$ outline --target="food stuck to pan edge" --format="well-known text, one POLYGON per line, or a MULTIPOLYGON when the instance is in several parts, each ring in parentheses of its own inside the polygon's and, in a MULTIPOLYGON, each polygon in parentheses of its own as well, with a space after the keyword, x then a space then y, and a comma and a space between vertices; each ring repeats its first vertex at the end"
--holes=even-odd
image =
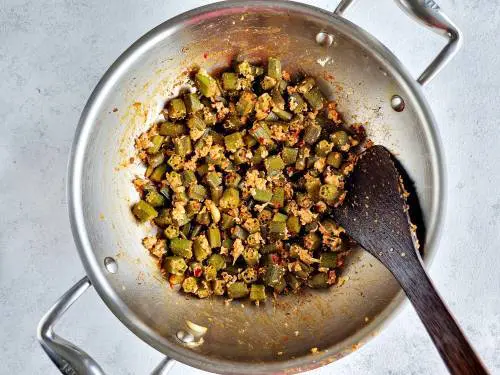
POLYGON ((327 101, 313 77, 299 74, 293 77, 282 69, 280 60, 270 56, 266 67, 244 61, 235 63, 234 69, 213 77, 202 68, 191 73, 192 89, 168 101, 162 113, 163 119, 137 138, 135 144, 140 158, 147 167, 144 176, 133 181, 141 199, 133 205, 132 211, 139 223, 151 222, 158 228, 157 235, 143 238, 143 246, 158 259, 163 274, 171 285, 179 285, 183 292, 203 298, 213 295, 225 296, 230 299, 248 298, 258 304, 268 296, 296 292, 304 287, 327 288, 336 283, 338 273, 349 250, 349 240, 342 229, 329 216, 329 208, 341 205, 347 193, 344 188, 345 179, 352 171, 359 151, 366 139, 363 126, 346 127, 334 101, 327 101))

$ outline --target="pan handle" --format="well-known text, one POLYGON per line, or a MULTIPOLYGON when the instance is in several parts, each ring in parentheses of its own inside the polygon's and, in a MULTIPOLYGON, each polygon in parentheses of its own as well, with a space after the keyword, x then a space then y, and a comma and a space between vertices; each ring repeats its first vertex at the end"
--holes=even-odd
MULTIPOLYGON (((457 27, 443 12, 437 3, 433 0, 395 0, 398 5, 410 16, 436 33, 448 39, 448 43, 418 78, 417 81, 423 86, 436 76, 440 71, 456 54, 462 46, 463 36, 461 32, 457 27)), ((356 0, 341 0, 334 12, 335 15, 342 16, 345 12, 356 0)))
MULTIPOLYGON (((58 368, 62 374, 69 375, 105 375, 105 373, 98 363, 85 352, 70 342, 57 335, 54 331, 54 327, 62 316, 68 309, 92 284, 86 275, 80 280, 58 300, 55 304, 42 318, 39 323, 37 330, 37 337, 43 349, 58 368)), ((171 358, 165 357, 163 361, 154 369, 151 375, 166 375, 171 368, 174 362, 171 358)))

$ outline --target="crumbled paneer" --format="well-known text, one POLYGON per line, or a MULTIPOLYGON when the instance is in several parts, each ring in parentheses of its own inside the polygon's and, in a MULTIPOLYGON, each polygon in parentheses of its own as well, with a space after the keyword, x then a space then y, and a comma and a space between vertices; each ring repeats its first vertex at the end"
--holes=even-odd
POLYGON ((301 224, 304 225, 308 224, 312 222, 316 219, 317 215, 317 214, 312 213, 310 209, 303 208, 299 210, 299 214, 298 215, 300 219, 301 224))

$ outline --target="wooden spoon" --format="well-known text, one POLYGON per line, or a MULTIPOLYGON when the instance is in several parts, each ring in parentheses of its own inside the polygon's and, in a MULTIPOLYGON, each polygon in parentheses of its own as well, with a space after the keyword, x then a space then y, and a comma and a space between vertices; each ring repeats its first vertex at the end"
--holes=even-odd
POLYGON ((360 157, 347 183, 348 194, 342 206, 334 209, 331 216, 344 228, 350 237, 387 267, 398 281, 416 310, 451 374, 488 374, 487 370, 469 343, 458 325, 435 289, 424 268, 420 254, 415 245, 414 236, 410 226, 406 202, 402 194, 402 184, 397 170, 391 158, 391 154, 383 146, 374 146, 365 151, 360 157))

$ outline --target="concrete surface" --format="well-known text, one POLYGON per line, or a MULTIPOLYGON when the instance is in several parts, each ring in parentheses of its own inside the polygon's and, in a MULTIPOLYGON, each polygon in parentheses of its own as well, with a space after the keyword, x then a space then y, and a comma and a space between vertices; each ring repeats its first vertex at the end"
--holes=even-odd
MULTIPOLYGON (((66 165, 73 134, 82 108, 99 78, 120 53, 145 32, 170 17, 204 3, 200 0, 169 1, 27 0, 2 0, 0 4, 0 335, 0 374, 58 374, 55 368, 40 348, 35 336, 37 322, 55 300, 84 274, 69 228, 65 193, 66 165)), ((500 172, 500 130, 498 122, 500 82, 500 63, 498 51, 500 20, 498 1, 474 0, 464 1, 444 0, 439 3, 464 32, 465 44, 461 54, 425 90, 437 118, 446 154, 449 197, 441 245, 430 270, 432 278, 466 333, 493 373, 500 373, 500 172)), ((147 374, 163 356, 135 337, 109 312, 94 291, 90 291, 70 310, 59 327, 59 332, 89 352, 109 374, 147 374)), ((413 309, 408 305, 377 338, 351 355, 310 374, 445 374, 446 370, 413 309)), ((416 76, 444 44, 440 38, 414 24, 389 0, 361 0, 347 17, 371 32, 390 47, 416 76)), ((171 374, 202 374, 176 363, 171 374)), ((333 10, 337 1, 318 0, 306 2, 333 10)))

